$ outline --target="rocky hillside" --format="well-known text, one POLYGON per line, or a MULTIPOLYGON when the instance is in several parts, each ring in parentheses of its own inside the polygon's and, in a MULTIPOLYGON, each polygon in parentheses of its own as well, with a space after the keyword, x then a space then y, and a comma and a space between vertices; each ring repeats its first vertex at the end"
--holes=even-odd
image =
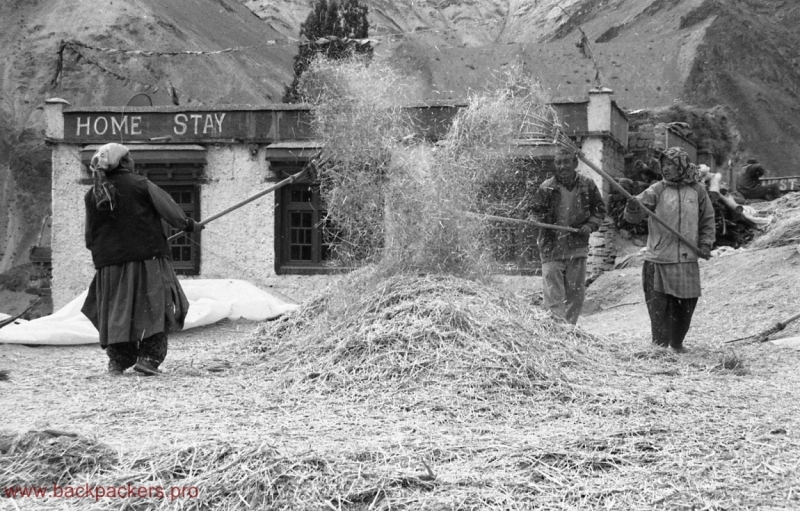
MULTIPOLYGON (((800 7, 795 0, 367 0, 378 56, 393 60, 415 83, 413 100, 462 98, 471 90, 481 90, 512 65, 520 65, 539 78, 554 99, 583 98, 589 88, 599 84, 614 90, 617 102, 629 111, 682 104, 722 108, 741 134, 740 143, 728 157, 736 166, 744 157, 757 156, 775 175, 800 175, 800 90, 799 38, 795 28, 800 20, 800 7), (593 60, 576 46, 585 32, 593 60)), ((101 5, 91 0, 8 0, 0 4, 0 156, 0 241, 0 272, 24 262, 49 206, 49 153, 42 134, 41 102, 48 97, 62 97, 76 105, 124 105, 138 92, 145 92, 158 104, 266 103, 279 101, 284 85, 290 81, 291 61, 297 47, 289 42, 270 43, 283 37, 295 38, 314 0, 191 0, 192 9, 172 0, 116 0, 101 5), (106 52, 98 48, 163 51, 242 49, 233 52, 153 56, 106 52), (76 41, 95 48, 65 44, 61 41, 76 41)))
POLYGON ((192 0, 190 10, 183 3, 170 0, 116 0, 100 5, 92 0, 11 0, 0 2, 0 131, 0 251, 0 272, 26 262, 30 246, 38 239, 42 218, 50 213, 50 151, 44 142, 41 104, 47 97, 61 97, 75 105, 124 105, 139 93, 144 92, 158 105, 176 101, 183 105, 233 103, 266 103, 280 100, 285 82, 289 81, 295 47, 270 45, 266 42, 279 36, 249 10, 234 0, 192 0), (146 56, 127 53, 109 53, 101 48, 172 52, 188 50, 216 51, 231 48, 244 48, 239 51, 215 54, 146 56), (75 40, 90 47, 65 44, 75 40))

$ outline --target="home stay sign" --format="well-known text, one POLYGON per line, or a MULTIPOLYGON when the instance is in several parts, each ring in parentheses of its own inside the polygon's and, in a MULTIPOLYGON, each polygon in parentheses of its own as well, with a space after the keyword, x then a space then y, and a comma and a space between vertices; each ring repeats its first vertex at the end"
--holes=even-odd
POLYGON ((303 139, 309 137, 308 111, 294 108, 242 108, 191 110, 168 107, 137 107, 126 109, 70 109, 64 111, 64 141, 78 143, 128 142, 133 141, 187 142, 271 142, 284 139, 303 139))

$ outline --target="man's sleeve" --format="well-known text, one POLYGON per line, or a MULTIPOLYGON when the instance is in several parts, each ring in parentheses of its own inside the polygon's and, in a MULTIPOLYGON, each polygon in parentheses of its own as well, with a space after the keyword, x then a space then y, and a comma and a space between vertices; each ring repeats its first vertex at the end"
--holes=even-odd
POLYGON ((183 230, 187 227, 188 221, 187 217, 181 208, 171 197, 167 192, 151 182, 147 181, 148 190, 152 201, 159 215, 172 227, 183 230))
POLYGON ((705 245, 712 248, 716 238, 715 233, 716 228, 715 221, 715 214, 713 206, 706 190, 703 185, 696 186, 698 194, 698 208, 699 206, 698 223, 699 230, 698 237, 698 242, 699 246, 705 245))

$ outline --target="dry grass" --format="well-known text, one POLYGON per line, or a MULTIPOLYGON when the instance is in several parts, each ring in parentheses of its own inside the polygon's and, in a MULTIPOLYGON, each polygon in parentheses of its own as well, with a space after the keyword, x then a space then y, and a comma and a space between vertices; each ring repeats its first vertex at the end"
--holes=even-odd
MULTIPOLYGON (((242 335, 221 345, 219 331, 210 329, 189 355, 180 343, 173 343, 170 377, 84 380, 69 390, 76 402, 59 406, 58 417, 72 417, 92 402, 92 419, 72 420, 76 430, 101 417, 115 421, 98 439, 27 433, 0 439, 0 486, 16 483, 70 486, 163 488, 166 497, 79 499, 16 498, 19 509, 154 509, 185 510, 216 509, 366 510, 685 509, 731 510, 796 508, 800 503, 796 490, 800 427, 798 401, 788 396, 800 381, 788 351, 770 354, 762 345, 737 348, 735 359, 750 370, 744 374, 725 364, 725 352, 693 339, 694 352, 688 357, 649 347, 643 333, 591 339, 575 331, 575 339, 588 344, 585 358, 544 375, 559 379, 557 385, 527 393, 498 380, 493 390, 472 385, 470 374, 455 374, 455 383, 434 371, 417 371, 414 383, 389 373, 386 382, 364 376, 387 374, 379 359, 355 376, 344 372, 358 363, 322 354, 340 378, 287 381, 275 362, 249 353, 253 341, 242 335), (208 373, 204 368, 217 367, 221 352, 237 361, 227 371, 208 373), (168 498, 173 488, 199 491, 195 497, 168 498), (104 439, 115 440, 118 447, 103 446, 104 439), (125 402, 104 398, 103 390, 125 402)), ((431 278, 419 285, 419 314, 430 312, 430 298, 472 300, 496 295, 471 281, 453 289, 431 278)), ((394 287, 373 303, 402 317, 403 306, 394 287)), ((573 346, 556 338, 540 361, 573 354, 573 346)), ((68 366, 54 366, 48 377, 60 388, 69 388, 68 366)), ((479 366, 478 351, 461 350, 463 370, 479 366)), ((273 339, 275 356, 304 348, 273 339)), ((412 331, 423 319, 411 313, 402 324, 412 331)), ((439 346, 443 365, 452 354, 448 346, 439 346)), ((486 313, 502 314, 502 306, 495 302, 486 313)), ((300 334, 327 313, 318 312, 300 334)), ((292 361, 311 367, 311 363, 297 355, 292 361)), ((29 377, 20 366, 20 385, 29 377)), ((543 321, 550 334, 560 329, 543 321)), ((619 308, 608 318, 625 317, 619 308)), ((366 297, 352 311, 362 311, 366 297)), ((15 509, 6 499, 0 506, 15 509)), ((461 328, 462 343, 469 331, 461 328)), ((476 345, 488 350, 481 338, 476 345)))
MULTIPOLYGON (((16 483, 162 488, 167 497, 79 499, 27 497, 0 501, 3 509, 123 509, 450 510, 603 509, 734 510, 799 508, 800 414, 798 352, 764 343, 735 347, 722 343, 785 315, 797 306, 795 252, 788 248, 733 255, 703 263, 704 301, 699 304, 687 342, 689 355, 651 347, 644 305, 616 307, 580 320, 590 335, 559 323, 485 283, 448 277, 387 275, 367 268, 349 277, 292 316, 260 326, 255 334, 232 323, 183 333, 172 340, 164 378, 85 378, 103 369, 103 355, 96 347, 0 350, 14 377, 0 385, 4 424, 14 430, 0 440, 0 486, 16 483), (48 427, 80 433, 75 437, 23 432, 44 429, 48 427), (171 489, 197 489, 197 496, 169 499, 171 489)), ((609 289, 641 280, 638 272, 624 271, 592 284, 609 289)))
POLYGON ((83 474, 95 474, 107 470, 118 463, 116 453, 111 449, 87 438, 70 433, 69 432, 47 431, 33 431, 17 436, 0 434, 0 488, 21 485, 31 485, 42 486, 56 484, 64 485, 83 474))
POLYGON ((368 268, 339 282, 336 288, 276 321, 267 323, 254 334, 253 341, 267 363, 265 370, 273 372, 288 385, 322 385, 331 390, 346 391, 390 384, 396 390, 433 387, 457 388, 462 394, 486 396, 518 391, 534 395, 539 389, 569 384, 564 369, 596 367, 602 342, 540 309, 485 285, 457 277, 430 275, 413 276, 395 275, 384 279, 375 268, 368 268))
POLYGON ((480 218, 467 213, 485 213, 526 216, 519 206, 525 203, 525 185, 528 176, 512 163, 512 153, 518 140, 541 140, 545 125, 555 120, 555 114, 540 87, 515 68, 485 92, 471 96, 466 107, 459 111, 446 137, 436 145, 416 131, 398 100, 397 86, 402 80, 394 69, 380 61, 349 60, 332 62, 322 59, 315 62, 304 76, 301 88, 306 101, 313 103, 315 136, 324 143, 326 164, 320 171, 321 191, 327 207, 326 232, 338 264, 349 266, 378 264, 397 273, 444 273, 475 278, 487 274, 492 263, 488 248, 497 244, 498 231, 480 218), (488 188, 499 182, 514 182, 517 186, 488 188))
POLYGON ((800 193, 792 192, 774 201, 754 204, 762 214, 770 214, 775 216, 774 221, 763 234, 758 235, 748 246, 755 249, 772 248, 794 244, 800 244, 800 193))

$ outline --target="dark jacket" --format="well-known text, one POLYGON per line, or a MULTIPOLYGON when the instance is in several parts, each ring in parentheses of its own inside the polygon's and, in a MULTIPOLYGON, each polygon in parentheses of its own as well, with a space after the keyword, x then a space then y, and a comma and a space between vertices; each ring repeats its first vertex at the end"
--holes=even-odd
MULTIPOLYGON (((601 195, 595 183, 591 179, 580 174, 576 174, 576 185, 578 192, 575 196, 574 209, 577 213, 568 227, 579 228, 584 225, 589 225, 593 232, 599 229, 605 217, 606 209, 601 195)), ((540 229, 537 241, 542 262, 573 257, 587 254, 589 236, 550 229, 540 229)), ((534 195, 530 207, 530 212, 541 222, 551 224, 558 224, 559 211, 561 198, 560 186, 555 176, 544 181, 534 195)))
POLYGON ((744 167, 741 173, 737 176, 736 187, 738 191, 754 191, 762 184, 760 179, 765 173, 764 169, 760 164, 756 163, 754 164, 750 164, 744 167))
MULTIPOLYGON (((117 199, 113 210, 98 210, 95 206, 95 201, 91 188, 85 196, 86 216, 85 242, 87 248, 91 251, 94 264, 97 269, 105 266, 157 258, 171 258, 170 250, 159 213, 151 196, 150 186, 154 186, 145 177, 123 170, 116 170, 105 173, 108 179, 116 189, 117 199)), ((187 226, 187 220, 184 215, 182 219, 170 219, 176 228, 183 228, 187 226)))

